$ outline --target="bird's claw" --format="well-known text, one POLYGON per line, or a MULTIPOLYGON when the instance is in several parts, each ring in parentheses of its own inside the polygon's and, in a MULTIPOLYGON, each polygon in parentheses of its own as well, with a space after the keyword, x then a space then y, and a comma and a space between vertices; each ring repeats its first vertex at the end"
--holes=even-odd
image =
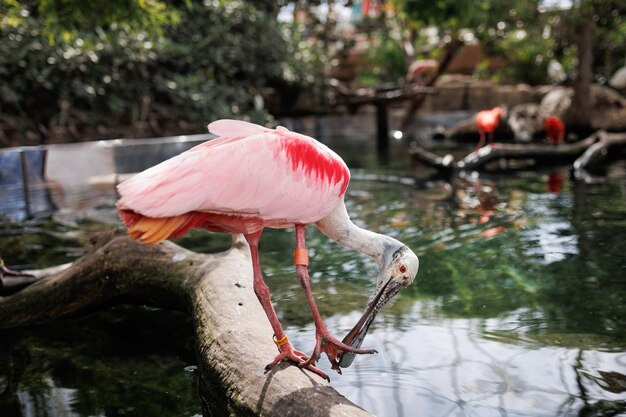
POLYGON ((298 365, 298 367, 306 369, 316 374, 330 382, 330 378, 321 370, 314 366, 314 363, 309 363, 310 359, 309 356, 304 353, 293 348, 290 342, 278 346, 280 352, 270 364, 266 365, 265 370, 267 371, 273 368, 275 365, 284 360, 290 361, 298 365))
POLYGON ((338 360, 342 353, 347 352, 358 354, 374 354, 379 352, 373 349, 367 349, 355 348, 348 345, 329 335, 320 332, 317 336, 317 340, 315 348, 313 352, 306 362, 299 364, 300 367, 304 367, 315 364, 322 352, 326 354, 331 364, 331 368, 341 374, 342 372, 338 360))

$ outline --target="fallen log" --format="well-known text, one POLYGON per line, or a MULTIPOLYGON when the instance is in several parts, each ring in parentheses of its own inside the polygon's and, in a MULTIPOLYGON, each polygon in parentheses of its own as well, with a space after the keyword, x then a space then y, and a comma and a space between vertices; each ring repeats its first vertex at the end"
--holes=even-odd
POLYGON ((591 173, 594 171, 614 153, 616 149, 626 149, 626 133, 619 134, 602 132, 600 140, 589 147, 573 164, 575 179, 582 180, 588 182, 593 182, 597 179, 591 173))
POLYGON ((283 362, 267 373, 263 368, 278 352, 272 341, 272 331, 252 288, 252 272, 248 245, 242 240, 236 240, 228 251, 209 255, 194 253, 169 242, 148 246, 137 244, 119 230, 96 236, 88 253, 73 263, 50 271, 30 272, 42 279, 15 294, 0 298, 0 329, 48 322, 80 315, 117 304, 130 302, 186 311, 193 316, 194 322, 201 396, 204 415, 325 416, 372 416, 338 393, 323 378, 283 362))
POLYGON ((0 268, 0 296, 4 295, 8 295, 16 292, 30 285, 40 279, 30 274, 22 273, 16 273, 7 269, 6 271, 11 273, 7 273, 0 268))
POLYGON ((456 164, 454 158, 451 154, 447 154, 444 156, 440 156, 423 148, 416 145, 413 141, 410 150, 411 157, 416 160, 431 166, 443 173, 449 173, 456 168, 456 164))
POLYGON ((459 169, 476 169, 483 168, 489 163, 493 161, 502 160, 510 161, 515 160, 532 160, 533 165, 539 162, 552 163, 557 163, 572 162, 594 143, 598 141, 603 132, 598 132, 585 139, 571 144, 565 144, 556 146, 549 144, 506 144, 498 143, 487 146, 469 154, 462 160, 456 163, 459 169))
POLYGON ((556 146, 547 144, 514 144, 498 143, 489 145, 469 154, 459 161, 454 161, 450 154, 442 157, 417 146, 413 146, 409 151, 413 159, 434 167, 439 170, 448 171, 452 169, 460 170, 481 169, 487 168, 490 163, 497 163, 498 167, 507 169, 526 168, 542 163, 547 165, 552 164, 572 163, 596 142, 601 141, 606 137, 607 133, 602 130, 585 139, 571 144, 565 144, 556 146))

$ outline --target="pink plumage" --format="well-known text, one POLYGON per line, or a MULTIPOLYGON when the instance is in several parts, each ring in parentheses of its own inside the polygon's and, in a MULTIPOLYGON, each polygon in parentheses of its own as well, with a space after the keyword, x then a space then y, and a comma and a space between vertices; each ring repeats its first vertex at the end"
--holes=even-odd
POLYGON ((559 117, 551 115, 545 118, 544 129, 546 133, 548 139, 548 143, 556 145, 559 145, 563 143, 563 140, 565 131, 565 127, 563 123, 559 117))
POLYGON ((489 139, 489 144, 491 144, 493 137, 493 132, 497 127, 499 123, 500 118, 503 112, 501 107, 495 107, 495 108, 478 112, 475 119, 476 126, 479 132, 480 138, 479 142, 477 146, 474 151, 475 152, 483 146, 485 142, 485 133, 489 139))
POLYGON ((282 127, 270 129, 247 122, 232 120, 220 120, 209 125, 209 130, 221 137, 202 144, 142 172, 119 185, 120 198, 118 205, 123 222, 130 227, 131 236, 149 244, 170 237, 177 237, 193 227, 232 233, 250 233, 265 227, 290 227, 297 223, 313 223, 329 214, 338 204, 346 190, 349 180, 349 170, 339 156, 324 145, 310 137, 292 132, 282 127), (136 230, 140 218, 151 218, 150 222, 142 222, 147 230, 136 230), (154 228, 170 228, 169 233, 155 231, 154 228), (165 222, 177 217, 175 222, 165 222))
POLYGON ((352 356, 343 357, 346 352, 351 355, 375 353, 373 349, 361 349, 360 345, 371 322, 380 308, 400 290, 412 282, 420 265, 417 256, 404 245, 392 238, 363 230, 350 221, 343 199, 350 177, 349 170, 341 158, 326 146, 307 136, 292 132, 283 127, 272 129, 241 121, 222 120, 209 124, 209 130, 219 136, 142 172, 119 185, 120 198, 118 205, 120 216, 129 230, 129 236, 147 244, 181 236, 193 227, 218 232, 242 233, 249 245, 253 269, 253 286, 274 332, 274 340, 280 352, 268 368, 283 360, 289 360, 325 378, 326 374, 314 366, 322 351, 328 356, 333 369, 350 366, 352 356), (305 227, 314 222, 322 232, 339 243, 371 256, 382 269, 378 276, 387 283, 379 282, 372 303, 344 341, 332 337, 323 322, 311 292, 308 271, 308 254, 305 243, 305 227), (265 227, 283 228, 295 226, 296 242, 294 257, 297 275, 314 318, 316 329, 316 346, 311 357, 294 349, 284 332, 269 297, 269 290, 262 277, 258 247, 261 234, 265 227))
POLYGON ((498 125, 499 120, 502 114, 502 109, 499 107, 495 107, 494 109, 481 111, 477 114, 476 119, 476 124, 479 131, 486 132, 493 132, 498 125))

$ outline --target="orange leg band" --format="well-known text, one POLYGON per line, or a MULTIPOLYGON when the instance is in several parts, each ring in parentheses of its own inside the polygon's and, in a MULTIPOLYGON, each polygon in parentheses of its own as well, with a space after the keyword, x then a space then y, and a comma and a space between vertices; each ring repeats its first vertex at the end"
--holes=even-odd
POLYGON ((288 342, 288 338, 286 334, 283 338, 279 339, 276 339, 274 336, 274 341, 277 346, 279 347, 287 343, 288 342))
POLYGON ((296 248, 294 252, 294 264, 297 265, 301 265, 308 266, 309 262, 308 251, 306 248, 296 248))

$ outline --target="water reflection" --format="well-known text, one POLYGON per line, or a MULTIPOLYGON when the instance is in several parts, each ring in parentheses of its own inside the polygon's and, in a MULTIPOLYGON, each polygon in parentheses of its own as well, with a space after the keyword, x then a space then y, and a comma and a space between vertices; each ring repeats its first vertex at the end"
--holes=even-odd
MULTIPOLYGON (((436 304, 416 301, 404 315, 409 318, 400 331, 394 327, 395 316, 385 317, 368 337, 368 345, 380 350, 378 356, 356 360, 351 372, 333 380, 334 386, 348 397, 380 416, 463 416, 467 415, 536 416, 578 415, 578 410, 601 408, 611 402, 613 411, 626 411, 624 396, 601 388, 582 371, 606 369, 625 369, 626 353, 597 350, 582 350, 542 343, 501 330, 499 320, 462 319, 440 320, 424 319, 423 312, 437 308, 436 304)), ((315 329, 309 326, 305 332, 299 333, 296 343, 307 344, 315 329)), ((346 328, 346 318, 334 318, 328 321, 331 328, 346 328)), ((592 415, 617 415, 607 412, 592 415)))
POLYGON ((193 329, 189 318, 180 313, 134 308, 118 308, 79 320, 29 329, 3 331, 0 343, 0 415, 4 417, 33 416, 192 416, 200 414, 200 403, 196 395, 196 376, 184 370, 187 364, 194 363, 193 329), (152 320, 158 320, 158 329, 145 324, 152 320))
POLYGON ((536 219, 536 226, 529 230, 521 232, 528 241, 532 243, 528 250, 529 254, 543 259, 544 263, 549 263, 563 260, 569 255, 575 255, 578 251, 578 244, 577 237, 570 220, 561 216, 564 210, 570 211, 573 206, 573 200, 570 195, 537 194, 528 196, 528 214, 536 219))
MULTIPOLYGON (((411 246, 421 258, 421 268, 415 284, 381 312, 363 345, 379 350, 379 355, 360 358, 341 376, 333 376, 333 385, 352 400, 381 417, 404 416, 612 416, 626 413, 625 393, 620 389, 626 370, 626 200, 626 164, 611 166, 609 180, 602 184, 572 183, 566 170, 521 173, 507 176, 463 175, 450 183, 439 180, 411 183, 394 182, 392 175, 403 177, 407 171, 391 167, 371 167, 369 156, 362 160, 353 148, 343 149, 334 145, 347 160, 358 160, 346 202, 350 213, 360 226, 395 237, 411 246)), ((367 258, 339 246, 310 226, 308 240, 313 291, 330 331, 341 338, 354 325, 374 288, 375 265, 367 258)), ((0 252, 14 266, 44 266, 78 258, 84 232, 116 224, 112 198, 99 201, 97 216, 112 224, 104 225, 68 213, 56 214, 58 222, 34 221, 22 225, 4 224, 0 252)), ((314 347, 314 325, 290 261, 295 241, 292 230, 267 230, 261 245, 262 259, 276 309, 296 347, 306 351, 314 347)), ((18 402, 41 402, 53 408, 52 399, 32 400, 33 385, 61 400, 58 410, 69 410, 80 415, 116 415, 112 408, 78 408, 75 400, 79 396, 106 402, 104 394, 115 387, 129 363, 109 363, 113 377, 99 384, 90 379, 74 380, 32 370, 15 391, 18 402)), ((22 347, 0 334, 1 351, 34 351, 29 368, 41 369, 56 357, 81 352, 85 364, 98 361, 98 349, 83 341, 69 338, 71 344, 45 334, 39 343, 24 337, 22 347)), ((229 246, 229 236, 192 232, 178 243, 196 251, 216 251, 229 246)), ((174 364, 172 370, 153 376, 160 386, 139 392, 147 401, 155 398, 191 361, 178 361, 176 352, 162 360, 174 364)), ((0 390, 9 385, 9 372, 0 365, 0 390)), ((125 404, 140 409, 142 403, 124 396, 125 404)), ((408 163, 397 151, 396 165, 408 163)), ((146 327, 148 334, 159 334, 162 329, 146 327)), ((110 337, 111 346, 122 346, 116 337, 110 337)), ((107 336, 110 328, 91 329, 107 336)), ((156 320, 143 316, 142 325, 156 320)), ((324 358, 319 365, 331 372, 324 358)), ((362 129, 354 123, 345 129, 362 129)))

